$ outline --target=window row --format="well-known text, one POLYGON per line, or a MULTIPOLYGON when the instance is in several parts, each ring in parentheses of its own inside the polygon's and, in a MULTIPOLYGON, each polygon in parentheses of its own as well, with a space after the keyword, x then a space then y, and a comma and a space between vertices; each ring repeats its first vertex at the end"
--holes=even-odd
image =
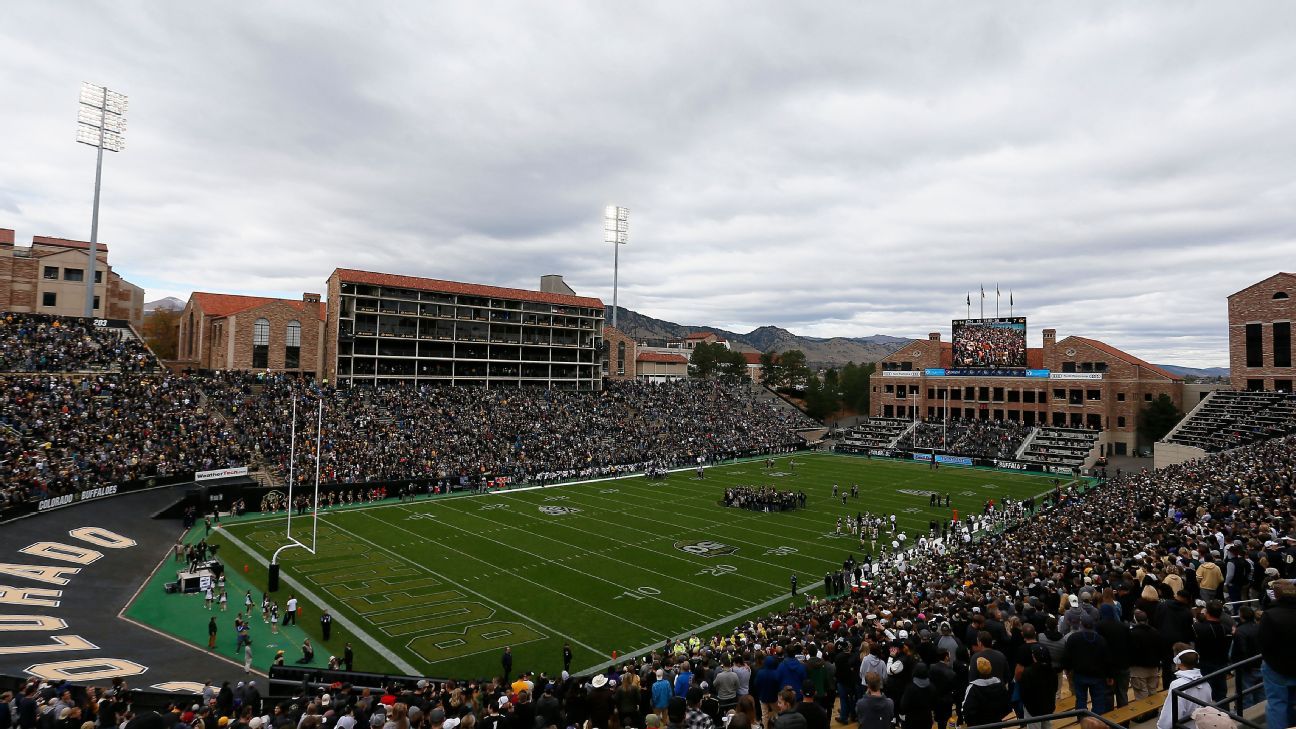
MULTIPOLYGON (((84 269, 78 268, 62 268, 62 280, 70 282, 84 282, 84 269)), ((56 266, 44 266, 42 276, 46 280, 60 280, 60 269, 56 266)), ((102 283, 103 277, 103 271, 98 268, 95 272, 95 283, 98 284, 102 283)))
MULTIPOLYGON (((253 323, 253 342, 252 365, 253 369, 264 369, 268 367, 269 358, 270 332, 271 327, 268 319, 260 318, 253 323)), ((284 369, 300 369, 301 325, 299 321, 294 320, 287 323, 284 336, 284 369)))
MULTIPOLYGON (((1292 367, 1291 322, 1272 322, 1271 327, 1272 367, 1292 367)), ((1248 323, 1245 328, 1245 338, 1246 368, 1256 368, 1265 366, 1263 353, 1263 323, 1248 323)))

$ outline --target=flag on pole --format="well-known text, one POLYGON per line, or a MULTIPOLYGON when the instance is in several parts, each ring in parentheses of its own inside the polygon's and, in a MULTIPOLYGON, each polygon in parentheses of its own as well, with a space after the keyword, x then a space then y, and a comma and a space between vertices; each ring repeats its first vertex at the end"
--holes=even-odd
POLYGON ((980 291, 981 297, 984 300, 986 296, 984 288, 984 285, 981 285, 980 291))
POLYGON ((1014 305, 1013 304, 1013 295, 1011 289, 1010 291, 1010 306, 1014 305))
POLYGON ((967 305, 970 306, 970 291, 967 296, 967 305))
POLYGON ((996 296, 997 298, 1001 296, 1000 290, 998 284, 996 284, 996 296))

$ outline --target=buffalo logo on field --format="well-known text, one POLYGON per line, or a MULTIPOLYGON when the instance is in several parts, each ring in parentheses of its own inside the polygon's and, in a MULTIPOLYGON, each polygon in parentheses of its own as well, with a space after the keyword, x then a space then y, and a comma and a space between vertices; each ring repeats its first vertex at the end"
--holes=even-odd
POLYGON ((729 555, 738 551, 738 547, 707 540, 700 541, 682 541, 674 543, 675 548, 690 554, 709 558, 713 557, 729 555))
POLYGON ((561 516, 575 513, 579 513, 580 509, 568 506, 560 506, 548 505, 539 507, 539 512, 552 516, 561 516))

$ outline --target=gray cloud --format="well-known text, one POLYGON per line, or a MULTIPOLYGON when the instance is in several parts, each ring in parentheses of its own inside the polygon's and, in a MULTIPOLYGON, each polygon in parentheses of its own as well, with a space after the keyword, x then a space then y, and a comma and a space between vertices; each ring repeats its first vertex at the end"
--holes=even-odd
POLYGON ((207 289, 289 295, 318 290, 331 268, 342 266, 532 287, 541 273, 563 273, 577 290, 611 300, 611 251, 601 243, 601 207, 613 201, 632 208, 632 244, 622 249, 621 304, 667 319, 744 329, 770 323, 817 336, 945 331, 980 284, 1011 291, 1033 328, 1099 337, 1149 359, 1205 366, 1226 362, 1225 295, 1296 261, 1293 225, 1296 97, 1286 92, 1296 59, 1288 34, 1296 9, 1283 3, 1189 4, 906 3, 902 6, 752 3, 550 4, 491 2, 462 5, 286 2, 259 7, 14 3, 0 11, 0 79, 9 112, 0 116, 0 227, 81 238, 88 234, 93 152, 72 142, 76 87, 83 79, 107 84, 132 96, 128 150, 107 160, 101 233, 121 271, 157 296, 207 289))

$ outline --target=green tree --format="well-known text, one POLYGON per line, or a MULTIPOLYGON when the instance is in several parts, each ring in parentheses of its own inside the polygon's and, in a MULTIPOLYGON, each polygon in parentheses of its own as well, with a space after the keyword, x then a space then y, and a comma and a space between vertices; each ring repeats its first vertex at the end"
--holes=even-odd
POLYGON ((141 334, 145 342, 154 353, 162 360, 174 360, 177 356, 179 312, 163 308, 159 308, 145 316, 141 330, 141 334))
POLYGON ((805 382, 805 394, 806 414, 817 420, 823 420, 837 410, 837 399, 835 394, 825 383, 825 378, 820 378, 816 373, 808 373, 805 382))
POLYGON ((842 406, 847 409, 860 413, 868 413, 869 409, 871 388, 870 379, 875 370, 875 365, 871 363, 857 365, 852 362, 843 367, 840 377, 840 387, 842 406))
POLYGON ((694 348, 690 357, 689 370, 690 377, 705 379, 715 377, 719 366, 721 353, 728 350, 722 345, 702 342, 694 348))
POLYGON ((782 386, 797 389, 808 386, 808 381, 811 374, 804 354, 801 350, 792 349, 778 355, 780 369, 782 373, 782 386))
POLYGON ((1183 414, 1174 404, 1169 395, 1163 394, 1158 397, 1143 407, 1138 416, 1137 431, 1145 442, 1156 442, 1163 438, 1182 418, 1183 414))
POLYGON ((760 364, 763 383, 771 388, 776 389, 783 385, 785 380, 784 372, 779 360, 778 355, 772 352, 763 352, 760 356, 760 364))

